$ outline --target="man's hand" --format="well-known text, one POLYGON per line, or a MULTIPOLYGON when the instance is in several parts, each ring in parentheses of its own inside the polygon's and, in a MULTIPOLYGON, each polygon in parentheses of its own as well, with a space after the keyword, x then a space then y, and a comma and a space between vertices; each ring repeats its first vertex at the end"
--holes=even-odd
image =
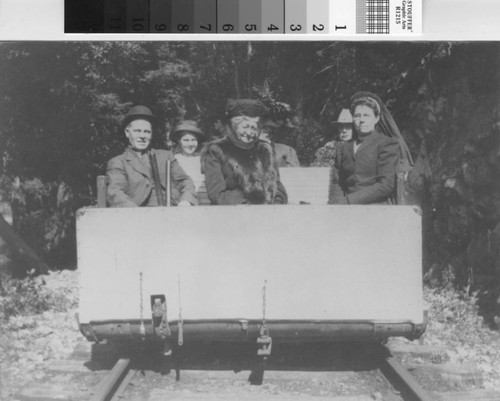
POLYGON ((183 200, 179 202, 178 205, 179 207, 186 206, 191 206, 191 203, 189 201, 183 200))

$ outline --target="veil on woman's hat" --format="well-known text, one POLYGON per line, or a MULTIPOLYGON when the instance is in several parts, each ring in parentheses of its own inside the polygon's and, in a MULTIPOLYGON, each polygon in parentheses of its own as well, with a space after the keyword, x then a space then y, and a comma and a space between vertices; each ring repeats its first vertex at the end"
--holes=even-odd
POLYGON ((407 145, 398 127, 391 114, 378 95, 367 91, 360 91, 353 95, 350 100, 350 104, 359 99, 368 98, 376 102, 380 108, 380 118, 377 125, 380 132, 390 137, 397 137, 399 140, 401 155, 400 165, 398 167, 398 171, 405 173, 410 170, 414 163, 411 154, 407 145))

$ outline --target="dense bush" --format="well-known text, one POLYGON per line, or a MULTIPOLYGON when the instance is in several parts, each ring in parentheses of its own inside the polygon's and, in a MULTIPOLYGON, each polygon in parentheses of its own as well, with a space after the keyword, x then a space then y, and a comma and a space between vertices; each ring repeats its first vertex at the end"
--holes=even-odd
POLYGON ((31 275, 22 279, 3 277, 0 286, 0 321, 6 321, 15 316, 28 316, 41 313, 45 311, 64 311, 68 310, 70 306, 74 306, 74 300, 72 300, 62 291, 54 291, 46 287, 43 277, 36 277, 31 275))

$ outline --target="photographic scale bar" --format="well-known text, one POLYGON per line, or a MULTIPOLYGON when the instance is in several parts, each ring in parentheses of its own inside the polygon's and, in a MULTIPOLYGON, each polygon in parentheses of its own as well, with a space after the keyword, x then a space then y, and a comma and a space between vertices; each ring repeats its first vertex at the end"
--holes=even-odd
POLYGON ((422 34, 422 0, 65 0, 65 33, 78 33, 97 34, 101 33, 160 34, 302 34, 352 35, 356 34, 383 35, 422 34))

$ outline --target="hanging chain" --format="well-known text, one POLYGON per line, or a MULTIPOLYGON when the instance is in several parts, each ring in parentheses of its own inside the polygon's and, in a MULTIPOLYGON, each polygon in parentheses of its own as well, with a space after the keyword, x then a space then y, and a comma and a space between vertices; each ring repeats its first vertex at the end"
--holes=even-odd
POLYGON ((267 279, 266 281, 265 279, 264 284, 262 291, 262 314, 263 312, 262 326, 264 327, 266 323, 266 293, 267 279))
POLYGON ((183 324, 182 315, 181 296, 180 275, 178 275, 178 283, 179 309, 178 330, 178 345, 181 346, 183 345, 183 324))
POLYGON ((260 329, 260 334, 257 340, 258 349, 257 350, 257 355, 263 358, 263 362, 265 362, 271 353, 272 343, 272 339, 269 334, 269 330, 266 326, 266 294, 267 280, 265 280, 264 285, 262 291, 262 325, 260 329))
POLYGON ((140 333, 144 341, 145 337, 145 329, 143 317, 143 274, 144 273, 140 272, 140 322, 141 320, 140 327, 140 333))

